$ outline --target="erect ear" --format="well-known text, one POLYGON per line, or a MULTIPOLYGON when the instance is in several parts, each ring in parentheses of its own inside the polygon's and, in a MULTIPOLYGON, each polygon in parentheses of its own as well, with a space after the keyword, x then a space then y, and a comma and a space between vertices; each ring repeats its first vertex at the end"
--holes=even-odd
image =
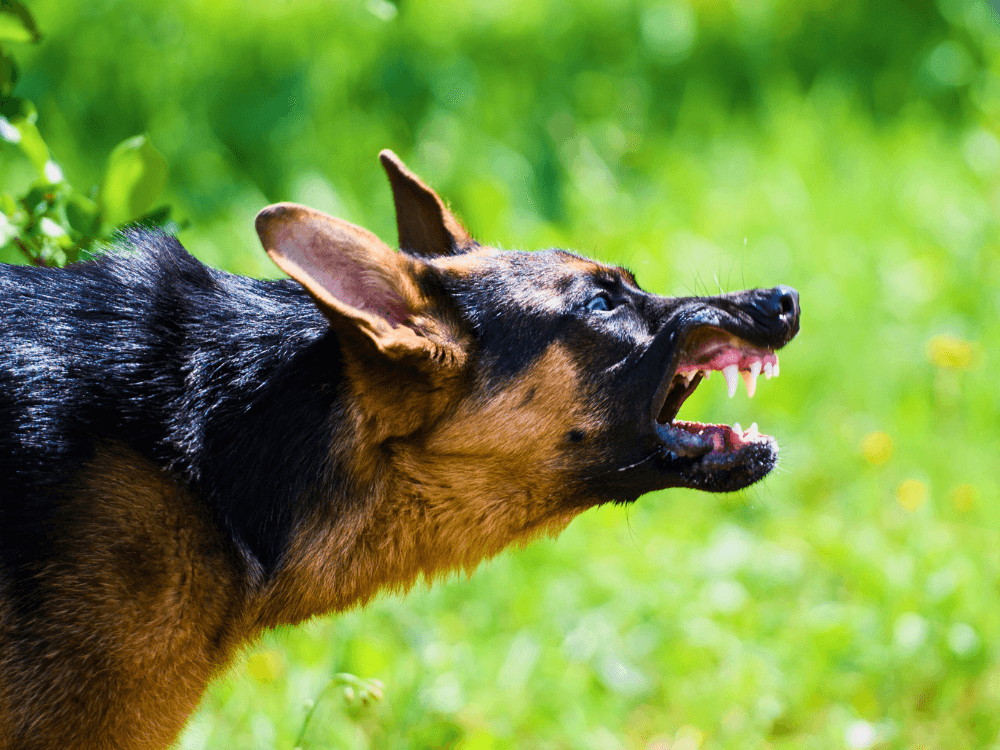
POLYGON ((459 254, 474 246, 475 242, 435 192, 409 171, 395 153, 386 148, 378 156, 390 180, 395 206, 400 249, 425 257, 459 254))
POLYGON ((393 251, 371 232, 308 207, 290 203, 279 203, 265 208, 257 215, 255 225, 264 249, 275 263, 308 291, 333 327, 348 334, 356 332, 371 340, 380 351, 394 359, 414 355, 439 358, 438 346, 414 330, 412 318, 422 312, 423 304, 414 279, 420 261, 393 251))

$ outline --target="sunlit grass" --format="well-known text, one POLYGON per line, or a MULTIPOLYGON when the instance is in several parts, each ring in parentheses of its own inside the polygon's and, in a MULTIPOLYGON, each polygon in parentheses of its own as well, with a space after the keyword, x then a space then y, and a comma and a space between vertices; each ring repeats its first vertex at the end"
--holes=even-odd
POLYGON ((385 702, 367 709, 332 695, 317 708, 302 747, 409 748, 413 747, 526 748, 979 747, 994 741, 1000 728, 1000 670, 993 647, 1000 638, 1000 611, 993 604, 1000 568, 996 463, 1000 441, 995 395, 987 382, 998 346, 996 281, 1000 258, 996 220, 979 177, 962 161, 961 139, 905 120, 876 129, 848 110, 833 124, 815 101, 787 97, 764 129, 733 127, 725 146, 708 140, 676 146, 637 196, 621 185, 610 209, 583 188, 584 172, 567 189, 572 212, 564 227, 536 223, 521 246, 549 238, 632 266, 646 286, 668 293, 705 293, 752 284, 791 283, 802 290, 802 336, 781 354, 782 375, 761 383, 754 400, 726 398, 721 381, 709 381, 683 406, 686 416, 758 424, 782 443, 783 463, 764 483, 731 498, 676 491, 648 495, 631 508, 601 508, 578 519, 559 539, 505 555, 466 579, 269 638, 258 651, 285 666, 264 680, 245 667, 213 690, 185 747, 284 746, 297 735, 306 710, 332 672, 344 670, 385 682, 385 702), (822 154, 801 147, 801 140, 829 144, 822 154))

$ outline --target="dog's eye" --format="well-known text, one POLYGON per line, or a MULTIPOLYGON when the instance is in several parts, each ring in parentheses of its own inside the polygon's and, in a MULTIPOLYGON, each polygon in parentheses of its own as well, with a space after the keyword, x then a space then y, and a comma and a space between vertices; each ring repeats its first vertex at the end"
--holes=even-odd
POLYGON ((595 296, 588 301, 585 306, 588 311, 610 311, 614 306, 612 302, 606 294, 602 293, 595 296))

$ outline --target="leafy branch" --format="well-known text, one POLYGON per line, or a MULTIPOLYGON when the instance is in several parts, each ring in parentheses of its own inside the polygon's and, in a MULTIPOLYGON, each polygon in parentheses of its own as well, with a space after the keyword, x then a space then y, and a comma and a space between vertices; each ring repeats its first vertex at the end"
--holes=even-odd
POLYGON ((6 191, 0 192, 0 248, 15 247, 31 264, 60 266, 75 261, 96 242, 108 240, 121 225, 137 223, 161 227, 169 219, 169 207, 153 208, 167 181, 167 160, 152 145, 145 134, 122 141, 110 154, 100 185, 85 195, 69 184, 60 166, 53 158, 37 126, 38 112, 32 101, 13 95, 20 69, 5 47, 10 44, 38 43, 42 36, 29 10, 17 0, 0 0, 0 149, 15 147, 29 160, 37 173, 37 179, 24 195, 16 196, 6 191))

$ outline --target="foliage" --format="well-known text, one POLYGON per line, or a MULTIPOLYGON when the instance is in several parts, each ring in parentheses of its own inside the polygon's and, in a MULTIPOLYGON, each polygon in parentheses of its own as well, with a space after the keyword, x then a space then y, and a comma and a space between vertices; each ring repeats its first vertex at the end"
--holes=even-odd
MULTIPOLYGON (((582 515, 560 538, 504 555, 472 576, 268 637, 213 688, 180 745, 185 748, 502 748, 987 748, 1000 746, 1000 528, 1000 400, 992 376, 1000 366, 1000 36, 991 6, 980 0, 868 4, 791 0, 409 1, 252 0, 237 9, 206 0, 175 3, 41 0, 31 5, 47 37, 24 51, 19 93, 37 102, 44 137, 76 184, 100 183, 103 157, 134 132, 148 131, 171 166, 165 199, 192 222, 181 238, 202 259, 243 273, 274 274, 252 231, 253 214, 268 201, 304 201, 394 238, 391 197, 374 155, 390 146, 444 195, 482 241, 527 247, 566 246, 632 267, 646 288, 673 295, 787 282, 802 292, 803 334, 782 354, 780 379, 760 383, 752 403, 711 379, 685 404, 682 417, 758 425, 782 442, 783 464, 763 485, 729 498, 673 490, 582 515), (325 685, 342 671, 385 682, 384 700, 366 707, 325 685)), ((8 161, 4 149, 3 189, 38 179, 31 162, 8 161)))
MULTIPOLYGON (((169 212, 166 208, 147 214, 166 183, 167 164, 144 135, 125 140, 115 148, 107 165, 100 189, 94 199, 73 189, 66 180, 62 168, 51 156, 50 151, 37 126, 38 112, 32 101, 12 95, 19 76, 19 69, 13 58, 0 46, 0 143, 17 147, 35 170, 37 178, 18 199, 7 192, 0 193, 0 246, 15 247, 29 262, 46 265, 60 265, 75 261, 98 240, 109 239, 115 227, 136 221, 159 226, 166 222, 169 212)), ((38 43, 42 36, 29 10, 16 0, 0 0, 0 44, 24 42, 38 43)))

